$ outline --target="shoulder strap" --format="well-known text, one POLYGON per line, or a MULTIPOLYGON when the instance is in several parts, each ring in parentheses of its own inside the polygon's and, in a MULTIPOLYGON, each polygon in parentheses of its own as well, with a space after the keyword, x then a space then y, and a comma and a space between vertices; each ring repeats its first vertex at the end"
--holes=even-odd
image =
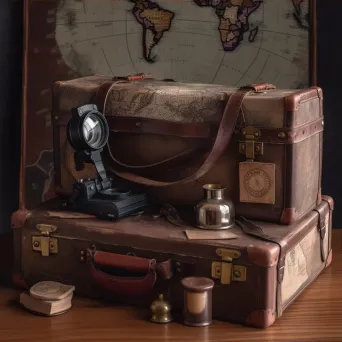
MULTIPOLYGON (((122 178, 133 182, 148 186, 163 187, 174 185, 186 184, 197 180, 207 173, 215 164, 225 151, 229 143, 237 122, 240 113, 243 100, 249 94, 253 92, 259 92, 268 89, 274 89, 275 86, 268 84, 251 85, 242 87, 232 94, 227 96, 228 98, 226 106, 224 110, 215 141, 211 150, 203 163, 194 173, 187 177, 173 182, 165 182, 154 180, 126 171, 111 167, 110 169, 113 173, 122 178)), ((120 81, 109 82, 107 83, 112 83, 100 88, 96 95, 95 102, 104 113, 110 92, 117 83, 126 82, 130 82, 127 80, 118 80, 120 81), (102 100, 103 105, 99 104, 99 100, 102 100)))

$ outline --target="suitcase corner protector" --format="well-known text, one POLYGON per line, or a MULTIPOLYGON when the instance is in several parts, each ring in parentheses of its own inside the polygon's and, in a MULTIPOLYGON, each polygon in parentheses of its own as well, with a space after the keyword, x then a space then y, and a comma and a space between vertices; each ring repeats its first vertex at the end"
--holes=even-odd
POLYGON ((14 287, 22 289, 28 289, 27 283, 25 281, 20 273, 21 272, 13 271, 12 274, 12 283, 14 287))
POLYGON ((268 246, 264 246, 252 245, 247 246, 247 254, 250 261, 254 264, 260 267, 273 267, 277 265, 280 254, 280 249, 278 245, 274 244, 269 244, 268 246))
POLYGON ((271 326, 275 321, 277 317, 275 311, 270 309, 266 309, 268 310, 258 310, 254 311, 248 316, 247 321, 248 325, 250 325, 259 328, 267 328, 271 326))
POLYGON ((19 210, 18 210, 13 213, 12 212, 11 223, 11 227, 14 229, 22 228, 25 223, 27 218, 31 215, 30 211, 26 209, 21 209, 19 210))

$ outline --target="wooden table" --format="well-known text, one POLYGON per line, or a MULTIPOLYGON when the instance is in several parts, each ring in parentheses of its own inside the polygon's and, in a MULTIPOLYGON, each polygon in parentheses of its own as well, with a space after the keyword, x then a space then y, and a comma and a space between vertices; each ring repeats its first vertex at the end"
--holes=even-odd
POLYGON ((66 341, 79 342, 93 341, 97 342, 104 341, 152 341, 188 342, 197 341, 205 341, 230 342, 239 341, 243 342, 254 341, 289 341, 293 342, 306 341, 342 341, 342 230, 333 230, 333 261, 331 266, 323 272, 317 280, 285 311, 283 315, 273 326, 266 330, 262 330, 234 325, 223 322, 214 322, 210 327, 202 328, 187 327, 177 323, 172 323, 165 325, 157 325, 144 320, 142 313, 132 308, 126 308, 107 306, 98 302, 74 297, 74 308, 66 314, 51 318, 35 316, 23 310, 16 302, 20 292, 12 289, 4 288, 0 289, 0 341, 56 342, 66 341))

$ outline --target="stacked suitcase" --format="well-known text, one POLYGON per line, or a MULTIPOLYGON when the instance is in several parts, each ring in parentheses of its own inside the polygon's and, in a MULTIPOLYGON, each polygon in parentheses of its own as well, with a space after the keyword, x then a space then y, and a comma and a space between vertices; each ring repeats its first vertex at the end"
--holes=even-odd
POLYGON ((303 90, 279 90, 270 84, 251 85, 237 89, 222 86, 159 81, 141 75, 137 77, 117 78, 94 76, 54 83, 53 87, 54 165, 57 198, 32 211, 22 208, 13 214, 12 225, 14 231, 15 265, 12 281, 19 287, 29 287, 41 280, 53 280, 74 285, 76 294, 103 300, 147 306, 162 292, 175 311, 181 311, 183 303, 182 279, 191 276, 211 278, 215 283, 212 302, 213 318, 263 328, 269 327, 295 299, 331 262, 331 228, 333 205, 332 197, 321 195, 323 114, 321 89, 315 87, 303 90), (94 167, 88 164, 78 169, 74 151, 68 142, 67 131, 72 109, 92 103, 105 115, 111 132, 107 150, 103 152, 106 167, 116 178, 145 190, 156 208, 160 205, 170 210, 148 211, 112 222, 81 212, 62 210, 63 196, 70 196, 76 180, 95 177, 94 167), (202 197, 202 186, 211 183, 223 184, 236 209, 236 224, 229 231, 236 235, 234 239, 189 239, 186 232, 199 232, 193 221, 193 207, 202 197))

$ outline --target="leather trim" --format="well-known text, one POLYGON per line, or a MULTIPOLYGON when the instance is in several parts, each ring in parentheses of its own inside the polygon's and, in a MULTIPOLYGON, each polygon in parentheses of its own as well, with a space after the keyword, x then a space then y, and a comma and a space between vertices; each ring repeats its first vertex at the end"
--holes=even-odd
POLYGON ((250 84, 240 87, 240 89, 251 90, 255 91, 256 92, 263 92, 263 91, 272 89, 276 89, 276 86, 272 84, 268 83, 262 83, 258 84, 250 84))
POLYGON ((319 205, 321 203, 322 199, 322 197, 321 188, 320 188, 317 194, 317 198, 316 205, 319 205))
POLYGON ((146 79, 153 79, 152 75, 141 73, 137 73, 139 74, 124 76, 116 76, 111 79, 114 81, 121 80, 134 81, 138 81, 146 79))
MULTIPOLYGON (((260 138, 258 138, 257 142, 271 143, 276 144, 292 144, 300 142, 310 137, 311 136, 323 131, 323 119, 319 119, 304 125, 298 127, 294 129, 284 128, 270 129, 259 127, 258 128, 260 132, 260 138), (282 138, 283 135, 279 133, 284 133, 284 138, 282 138)), ((244 141, 245 140, 242 133, 242 128, 238 138, 244 141)))
POLYGON ((330 266, 332 262, 333 253, 332 249, 331 249, 328 255, 328 256, 325 267, 326 268, 330 266))
POLYGON ((272 310, 268 309, 269 310, 263 310, 255 311, 248 315, 247 322, 248 325, 253 326, 259 328, 267 328, 271 326, 275 321, 277 317, 276 313, 272 310))
POLYGON ((285 96, 284 103, 285 111, 288 112, 294 112, 298 110, 301 103, 308 100, 315 98, 323 99, 323 96, 322 89, 318 87, 314 86, 314 87, 309 88, 286 97, 285 96))
POLYGON ((14 287, 21 289, 27 289, 29 288, 25 281, 21 275, 21 274, 18 273, 14 271, 12 273, 12 283, 14 287))
POLYGON ((25 209, 20 209, 12 214, 11 221, 11 227, 14 229, 22 228, 24 225, 26 221, 26 219, 30 217, 31 213, 29 210, 25 209))
POLYGON ((169 260, 159 263, 156 264, 155 269, 158 276, 164 279, 171 279, 173 275, 172 265, 171 260, 169 260))
MULTIPOLYGON (((218 125, 209 123, 182 123, 163 120, 143 118, 118 116, 106 116, 111 131, 119 133, 153 134, 174 136, 187 138, 214 139, 217 133, 218 125)), ((261 142, 275 144, 292 144, 300 142, 311 136, 323 131, 323 124, 322 119, 319 119, 294 129, 287 128, 267 129, 269 128, 258 127, 260 134, 260 138, 256 141, 261 142), (279 137, 280 132, 285 134, 284 138, 279 137)), ((59 112, 58 120, 53 119, 54 125, 66 126, 72 115, 68 112, 59 112)), ((237 138, 244 141, 244 137, 242 133, 244 126, 237 125, 235 134, 237 138)))
POLYGON ((270 245, 268 250, 264 247, 266 246, 261 247, 257 245, 250 245, 246 248, 249 260, 254 264, 260 267, 271 267, 277 265, 278 261, 279 253, 279 249, 273 245, 274 246, 270 245))
POLYGON ((334 201, 332 197, 326 195, 322 195, 322 200, 326 201, 329 204, 329 208, 330 210, 334 210, 334 201))
MULTIPOLYGON (((296 208, 285 208, 282 213, 280 220, 281 223, 287 225, 293 223, 296 219, 296 208)), ((289 183, 288 186, 292 184, 291 182, 287 182, 289 183)), ((291 196, 288 197, 291 198, 291 196)))
POLYGON ((106 116, 107 121, 112 132, 129 133, 157 134, 160 135, 174 136, 188 138, 204 138, 206 139, 214 136, 217 131, 217 128, 207 123, 186 123, 172 122, 164 120, 151 119, 135 117, 111 116, 106 116))

